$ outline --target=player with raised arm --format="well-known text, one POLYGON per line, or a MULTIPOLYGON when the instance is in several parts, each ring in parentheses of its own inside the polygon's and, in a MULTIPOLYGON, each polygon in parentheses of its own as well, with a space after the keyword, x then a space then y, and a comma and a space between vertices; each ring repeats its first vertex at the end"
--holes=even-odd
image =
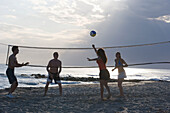
POLYGON ((107 58, 105 52, 102 48, 99 48, 98 51, 95 47, 95 45, 92 45, 92 46, 94 49, 98 57, 98 58, 93 59, 87 58, 89 61, 96 61, 99 67, 100 71, 99 75, 100 79, 100 87, 101 95, 101 99, 104 100, 103 96, 104 86, 105 86, 108 92, 107 100, 108 99, 111 97, 110 90, 110 88, 108 86, 108 80, 110 79, 110 75, 106 67, 107 58))

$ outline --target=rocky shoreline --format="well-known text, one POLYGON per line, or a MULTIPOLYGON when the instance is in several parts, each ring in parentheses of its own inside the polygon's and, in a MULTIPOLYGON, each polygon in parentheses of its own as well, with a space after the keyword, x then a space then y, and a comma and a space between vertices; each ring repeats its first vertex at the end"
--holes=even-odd
MULTIPOLYGON (((60 80, 71 81, 79 81, 86 82, 99 81, 99 78, 89 77, 73 77, 69 75, 70 76, 63 77, 59 77, 62 79, 60 80)), ((48 77, 43 74, 33 74, 29 75, 25 74, 21 74, 21 76, 29 76, 33 77, 37 79, 43 78, 47 78, 48 77)), ((131 80, 124 80, 124 82, 134 82, 149 81, 154 81, 152 80, 140 80, 135 79, 131 80)), ((117 79, 110 79, 109 82, 117 82, 117 79)), ((164 81, 162 80, 157 80, 160 81, 164 81)))

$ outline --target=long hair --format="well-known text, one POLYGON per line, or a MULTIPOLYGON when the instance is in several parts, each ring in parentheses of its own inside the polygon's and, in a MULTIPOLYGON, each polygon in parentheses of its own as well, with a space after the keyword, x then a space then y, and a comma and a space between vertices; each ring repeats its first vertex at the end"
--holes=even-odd
POLYGON ((97 52, 98 56, 101 57, 101 58, 106 65, 107 62, 107 58, 105 52, 102 48, 99 48, 97 52))
POLYGON ((121 56, 120 52, 117 52, 116 54, 116 58, 118 55, 121 60, 121 56))

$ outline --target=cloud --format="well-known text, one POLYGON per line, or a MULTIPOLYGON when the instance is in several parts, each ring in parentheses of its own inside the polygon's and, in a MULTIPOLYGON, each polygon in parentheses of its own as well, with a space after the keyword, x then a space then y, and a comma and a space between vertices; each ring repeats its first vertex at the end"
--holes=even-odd
MULTIPOLYGON (((129 1, 126 1, 121 4, 127 9, 113 11, 114 9, 109 13, 110 17, 105 21, 93 26, 98 30, 95 42, 96 46, 102 47, 105 46, 112 46, 129 45, 138 44, 151 43, 165 41, 169 41, 170 31, 169 33, 170 26, 168 22, 169 22, 169 15, 168 17, 170 10, 169 5, 167 5, 170 1, 164 2, 162 2, 167 0, 160 1, 158 0, 133 0, 129 1), (154 21, 148 20, 148 18, 150 18, 154 19, 154 21), (160 22, 163 21, 165 22, 160 22)), ((170 45, 166 44, 164 45, 151 46, 141 47, 132 48, 114 49, 106 50, 106 52, 108 56, 108 64, 114 63, 113 62, 114 56, 117 51, 119 51, 122 53, 122 57, 129 63, 145 62, 158 61, 169 61, 170 55, 170 53, 168 53, 170 45)), ((153 65, 149 67, 159 67, 158 65, 153 65)), ((164 67, 167 68, 167 65, 160 67, 162 68, 164 67)))
POLYGON ((13 15, 3 15, 2 17, 10 19, 16 19, 17 17, 13 15))
POLYGON ((56 33, 52 33, 46 32, 40 29, 24 27, 16 25, 4 23, 0 23, 0 36, 3 38, 0 38, 1 41, 4 42, 11 42, 19 44, 36 44, 36 42, 40 45, 53 45, 57 43, 58 45, 62 47, 72 45, 81 45, 85 43, 89 43, 85 40, 84 41, 84 36, 87 35, 89 30, 87 29, 76 29, 64 30, 56 33), (3 40, 4 39, 6 40, 3 40))
POLYGON ((106 16, 104 13, 104 11, 94 0, 93 2, 86 0, 51 0, 46 3, 45 3, 40 0, 35 0, 37 1, 32 0, 28 0, 33 3, 33 9, 37 11, 45 16, 51 20, 57 23, 73 24, 78 26, 82 26, 93 23, 98 22, 103 22, 106 16), (95 15, 97 16, 94 16, 95 15))
POLYGON ((170 9, 169 7, 170 1, 168 0, 148 0, 150 1, 146 0, 129 0, 131 1, 126 2, 130 11, 134 13, 139 16, 141 16, 145 18, 153 18, 158 17, 164 15, 168 15, 170 13, 170 9))
POLYGON ((28 0, 31 2, 36 5, 46 5, 47 4, 46 0, 28 0))
MULTIPOLYGON (((169 40, 170 32, 169 33, 170 25, 170 7, 169 9, 170 0, 20 0, 14 1, 6 0, 1 2, 0 8, 1 10, 0 15, 9 15, 4 18, 0 18, 0 41, 5 43, 14 44, 36 46, 59 47, 90 47, 93 42, 97 47, 110 46, 137 44, 149 43, 169 40), (92 28, 97 31, 97 35, 93 38, 89 38, 89 32, 92 28), (15 18, 11 16, 16 16, 16 20, 15 18)), ((162 45, 158 46, 153 46, 123 49, 116 49, 106 50, 108 57, 108 64, 113 63, 114 55, 116 51, 121 51, 122 55, 127 61, 129 63, 156 61, 165 60, 169 60, 170 56, 168 52, 169 45, 162 45)), ((82 65, 86 63, 86 56, 95 55, 92 51, 86 51, 83 53, 77 51, 74 53, 71 51, 67 51, 62 58, 67 57, 68 61, 71 65, 75 63, 80 63, 82 60, 84 58, 82 65), (75 58, 74 62, 69 60, 71 58, 75 58), (84 56, 81 59, 80 56, 84 56)))
POLYGON ((166 23, 170 23, 170 15, 163 15, 165 16, 160 16, 156 18, 147 18, 150 20, 155 20, 162 21, 166 23))

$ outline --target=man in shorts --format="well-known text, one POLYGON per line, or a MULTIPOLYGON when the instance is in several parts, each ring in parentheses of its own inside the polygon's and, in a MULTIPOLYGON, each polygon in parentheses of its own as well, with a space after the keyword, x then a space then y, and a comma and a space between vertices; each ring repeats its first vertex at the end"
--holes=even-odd
POLYGON ((29 62, 20 64, 18 62, 16 56, 19 52, 18 46, 13 46, 12 49, 13 54, 11 55, 10 55, 8 63, 8 67, 6 71, 7 76, 9 80, 9 82, 11 85, 11 87, 10 87, 8 95, 5 95, 10 98, 14 98, 15 97, 11 94, 14 92, 18 85, 17 79, 15 75, 14 76, 14 71, 15 67, 20 67, 25 66, 29 64, 29 62))
POLYGON ((44 95, 45 97, 48 89, 49 84, 53 82, 51 81, 54 80, 56 84, 60 85, 59 86, 60 96, 62 96, 62 87, 59 75, 61 73, 62 67, 62 63, 59 59, 58 61, 58 54, 59 53, 55 52, 53 54, 54 59, 50 60, 48 64, 46 69, 47 69, 49 76, 48 74, 47 82, 45 87, 45 91, 44 95))

